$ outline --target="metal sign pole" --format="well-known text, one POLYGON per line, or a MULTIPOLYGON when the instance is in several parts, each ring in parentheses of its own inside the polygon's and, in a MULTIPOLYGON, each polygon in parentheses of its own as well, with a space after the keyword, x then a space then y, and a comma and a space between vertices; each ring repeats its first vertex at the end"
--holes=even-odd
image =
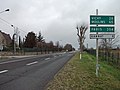
MULTIPOLYGON (((98 77, 99 64, 98 63, 98 37, 96 40, 96 76, 98 77)), ((96 9, 96 15, 98 15, 98 9, 96 9)), ((98 35, 98 32, 96 32, 96 35, 98 35)), ((96 25, 97 27, 99 26, 97 25, 96 25)))

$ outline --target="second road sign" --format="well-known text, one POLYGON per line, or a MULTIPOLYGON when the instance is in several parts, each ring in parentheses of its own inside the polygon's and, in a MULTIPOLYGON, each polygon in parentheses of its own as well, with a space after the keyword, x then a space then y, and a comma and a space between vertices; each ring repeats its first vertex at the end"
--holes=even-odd
POLYGON ((99 27, 94 26, 90 26, 90 32, 114 32, 114 27, 112 26, 113 27, 107 26, 97 26, 99 27))

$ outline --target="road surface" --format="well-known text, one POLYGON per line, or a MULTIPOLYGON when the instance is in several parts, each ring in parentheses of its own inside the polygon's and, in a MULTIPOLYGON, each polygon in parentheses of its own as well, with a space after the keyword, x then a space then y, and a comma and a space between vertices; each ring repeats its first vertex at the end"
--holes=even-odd
POLYGON ((48 82, 53 79, 54 76, 64 65, 74 54, 75 53, 63 53, 59 54, 55 54, 40 56, 36 56, 25 58, 10 60, 8 60, 0 62, 0 90, 44 90, 48 82))

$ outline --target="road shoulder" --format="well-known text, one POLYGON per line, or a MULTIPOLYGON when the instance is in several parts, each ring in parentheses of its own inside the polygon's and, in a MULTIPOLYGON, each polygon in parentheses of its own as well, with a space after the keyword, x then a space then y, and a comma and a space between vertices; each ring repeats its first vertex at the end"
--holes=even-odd
POLYGON ((77 53, 65 66, 54 78, 49 84, 48 82, 47 89, 45 90, 90 90, 88 89, 93 90, 100 90, 98 89, 107 90, 119 90, 120 88, 120 70, 117 69, 111 66, 106 64, 107 63, 100 62, 101 66, 100 72, 100 76, 98 77, 96 77, 95 72, 95 67, 96 63, 95 61, 95 57, 86 53, 84 53, 82 58, 83 58, 80 62, 79 58, 79 54, 77 53))

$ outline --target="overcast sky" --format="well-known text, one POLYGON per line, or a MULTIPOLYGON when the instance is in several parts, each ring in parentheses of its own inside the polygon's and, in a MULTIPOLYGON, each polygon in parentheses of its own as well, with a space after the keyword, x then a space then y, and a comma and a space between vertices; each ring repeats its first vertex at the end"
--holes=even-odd
MULTIPOLYGON (((78 24, 86 23, 89 27, 89 18, 91 14, 95 14, 96 9, 99 9, 99 14, 102 15, 114 15, 116 19, 115 20, 116 23, 115 24, 116 32, 120 34, 119 26, 120 18, 120 0, 0 0, 0 11, 2 11, 8 8, 11 10, 9 12, 5 12, 0 14, 0 18, 1 18, 7 21, 8 23, 5 22, 0 19, 0 28, 2 31, 7 33, 11 35, 12 36, 14 31, 12 27, 8 24, 13 24, 13 25, 18 27, 20 31, 20 35, 25 36, 29 31, 33 31, 38 34, 38 33, 40 30, 42 34, 47 42, 51 41, 51 40, 55 42, 60 40, 60 44, 66 45, 64 44, 68 43, 72 44, 75 48, 78 48, 78 41, 76 26, 78 24)), ((90 32, 88 28, 86 35, 85 46, 88 42, 89 47, 91 47, 95 48, 95 40, 93 40, 89 39, 89 36, 90 32)))

